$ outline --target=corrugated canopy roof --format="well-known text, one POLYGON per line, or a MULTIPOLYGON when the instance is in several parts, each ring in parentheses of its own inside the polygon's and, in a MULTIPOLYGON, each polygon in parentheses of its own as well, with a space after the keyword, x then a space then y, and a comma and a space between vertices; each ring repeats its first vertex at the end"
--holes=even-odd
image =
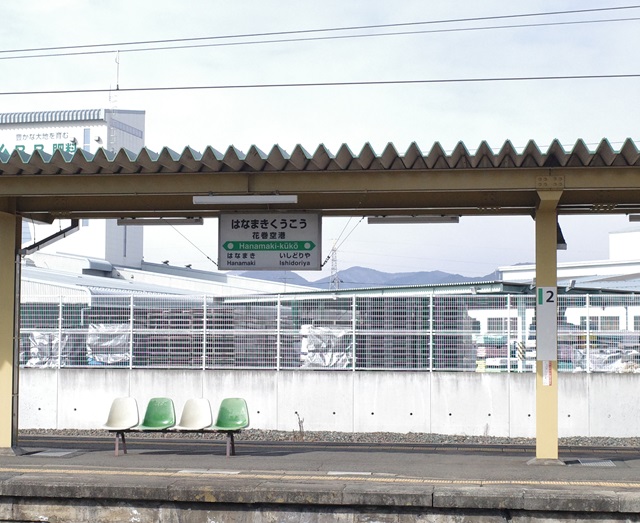
POLYGON ((415 142, 401 155, 391 143, 378 155, 368 143, 355 155, 345 143, 334 154, 321 144, 312 155, 298 144, 290 154, 277 145, 267 153, 252 145, 246 154, 232 146, 222 153, 208 146, 201 154, 187 147, 181 154, 166 148, 159 153, 144 149, 137 154, 124 150, 114 153, 101 149, 94 156, 81 150, 72 155, 59 150, 52 155, 37 151, 31 155, 18 151, 0 153, 0 197, 15 198, 16 213, 40 219, 58 217, 182 216, 216 216, 222 210, 316 210, 326 215, 437 214, 533 214, 539 201, 538 191, 562 191, 558 213, 613 213, 640 212, 640 151, 630 138, 617 151, 604 139, 593 152, 580 139, 569 152, 556 140, 544 152, 532 141, 520 152, 508 141, 495 153, 485 141, 472 154, 462 142, 449 154, 437 142, 425 155, 415 142), (192 195, 221 194, 298 194, 298 204, 225 206, 199 206, 192 203, 192 195))
POLYGON ((71 110, 49 111, 24 112, 4 113, 0 113, 0 124, 23 124, 48 123, 78 121, 85 121, 104 120, 105 116, 105 110, 101 109, 87 109, 85 110, 71 110))
MULTIPOLYGON (((22 151, 0 152, 0 173, 33 173, 28 167, 36 163, 40 174, 81 173, 88 170, 88 164, 97 163, 101 169, 110 172, 139 172, 143 173, 221 171, 275 171, 308 170, 312 171, 438 169, 534 168, 628 166, 640 166, 640 152, 633 140, 629 139, 617 151, 604 139, 593 152, 580 139, 570 151, 566 151, 558 141, 554 141, 544 153, 533 140, 519 153, 508 140, 496 153, 484 142, 471 154, 461 141, 449 155, 439 143, 435 143, 427 154, 423 153, 414 141, 402 156, 393 145, 389 143, 381 154, 376 154, 371 145, 367 143, 357 155, 344 143, 334 155, 322 143, 312 155, 298 144, 290 155, 276 144, 268 154, 253 145, 246 154, 231 146, 223 153, 209 146, 202 154, 186 146, 181 154, 165 147, 159 154, 144 148, 137 154, 123 149, 118 154, 102 149, 94 155, 80 149, 74 154, 57 150, 52 156, 39 150, 30 155, 22 151)), ((27 115, 44 113, 13 113, 27 115)), ((13 114, 0 114, 9 118, 13 114)), ((73 114, 81 111, 66 111, 73 114)))

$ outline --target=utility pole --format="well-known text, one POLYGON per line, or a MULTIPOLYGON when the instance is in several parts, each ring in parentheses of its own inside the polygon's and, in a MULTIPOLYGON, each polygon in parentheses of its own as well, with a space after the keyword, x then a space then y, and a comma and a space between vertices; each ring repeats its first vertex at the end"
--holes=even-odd
POLYGON ((331 260, 331 273, 329 285, 329 290, 338 290, 340 286, 340 280, 338 276, 337 250, 335 242, 330 252, 331 260))

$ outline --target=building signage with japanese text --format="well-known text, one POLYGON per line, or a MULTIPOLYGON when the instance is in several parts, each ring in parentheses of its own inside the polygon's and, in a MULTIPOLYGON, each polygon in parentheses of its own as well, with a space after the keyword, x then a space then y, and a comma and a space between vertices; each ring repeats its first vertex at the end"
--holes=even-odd
POLYGON ((69 129, 59 129, 50 131, 37 130, 29 131, 5 131, 0 134, 0 153, 12 153, 13 150, 22 151, 31 154, 35 151, 41 151, 52 155, 58 149, 64 152, 71 153, 75 153, 78 147, 78 140, 69 129))
POLYGON ((319 214, 311 213, 221 213, 219 220, 219 269, 224 270, 321 270, 321 218, 319 214))

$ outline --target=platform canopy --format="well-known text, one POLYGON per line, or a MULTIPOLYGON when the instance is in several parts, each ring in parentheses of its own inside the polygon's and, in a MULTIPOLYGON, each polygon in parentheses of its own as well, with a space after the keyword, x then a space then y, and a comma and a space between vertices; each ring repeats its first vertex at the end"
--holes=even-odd
POLYGON ((462 142, 449 154, 437 142, 426 154, 414 143, 401 155, 391 143, 379 154, 368 144, 356 155, 344 144, 334 154, 321 144, 312 155, 299 145, 289 153, 275 145, 268 154, 253 146, 245 154, 231 146, 224 154, 208 146, 201 154, 187 147, 180 153, 165 148, 159 154, 144 148, 136 154, 123 149, 115 153, 100 149, 95 155, 79 150, 73 154, 57 151, 52 155, 36 151, 30 155, 22 151, 0 153, 0 211, 50 223, 55 218, 216 217, 221 211, 246 210, 296 210, 315 211, 327 216, 366 216, 445 214, 461 215, 534 215, 539 201, 539 191, 562 191, 557 210, 558 214, 640 213, 640 151, 631 139, 616 151, 605 139, 592 151, 580 140, 568 151, 556 140, 544 152, 532 141, 520 152, 508 141, 495 153, 484 141, 472 154, 462 142), (297 203, 195 205, 192 196, 217 195, 275 195, 297 195, 297 203))
POLYGON ((137 155, 122 149, 117 152, 98 151, 94 156, 81 150, 72 155, 57 151, 51 156, 36 150, 31 156, 21 151, 0 153, 0 237, 6 238, 4 248, 0 250, 0 448, 14 447, 17 440, 17 316, 19 288, 19 216, 49 222, 57 218, 196 218, 215 217, 226 211, 312 211, 324 216, 403 216, 444 215, 446 219, 466 215, 531 215, 535 220, 537 308, 536 415, 536 459, 558 461, 558 416, 557 329, 557 272, 558 214, 640 213, 640 151, 631 139, 616 151, 604 139, 593 152, 580 139, 569 152, 556 140, 543 153, 533 141, 519 152, 508 141, 495 153, 484 141, 472 155, 462 142, 448 155, 437 142, 426 155, 414 142, 403 155, 390 143, 379 155, 368 144, 356 155, 344 144, 333 154, 321 144, 312 155, 298 145, 290 154, 275 145, 267 155, 253 145, 245 154, 230 146, 224 154, 209 147, 200 154, 187 147, 181 154, 164 148, 158 155, 144 148, 137 155), (259 195, 280 203, 254 203, 259 195), (203 196, 225 197, 213 203, 210 198, 202 204, 203 196), (242 204, 230 196, 245 196, 242 204))

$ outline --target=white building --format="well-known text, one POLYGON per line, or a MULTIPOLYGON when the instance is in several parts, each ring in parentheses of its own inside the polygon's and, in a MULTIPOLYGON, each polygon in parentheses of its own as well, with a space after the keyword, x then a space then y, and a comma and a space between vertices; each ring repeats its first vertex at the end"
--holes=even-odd
POLYGON ((124 148, 137 153, 144 146, 145 136, 145 112, 113 109, 90 109, 86 110, 72 110, 10 113, 0 113, 0 154, 6 153, 10 154, 15 150, 31 154, 36 150, 50 155, 59 150, 65 153, 74 153, 80 149, 94 155, 100 147, 112 152, 124 148))
MULTIPOLYGON (((138 153, 145 145, 145 111, 110 109, 88 109, 33 112, 0 113, 0 155, 8 155, 22 152, 32 154, 37 151, 44 155, 60 153, 66 156, 81 150, 93 156, 101 147, 110 156, 122 148, 138 153)), ((64 239, 64 252, 79 255, 90 253, 94 257, 103 259, 113 264, 130 267, 141 267, 143 252, 143 227, 117 227, 115 220, 82 220, 77 232, 64 239)), ((65 223, 55 223, 49 226, 24 222, 23 241, 26 245, 36 242, 65 227, 65 223)), ((55 244, 44 248, 44 252, 57 252, 60 246, 55 244)))

